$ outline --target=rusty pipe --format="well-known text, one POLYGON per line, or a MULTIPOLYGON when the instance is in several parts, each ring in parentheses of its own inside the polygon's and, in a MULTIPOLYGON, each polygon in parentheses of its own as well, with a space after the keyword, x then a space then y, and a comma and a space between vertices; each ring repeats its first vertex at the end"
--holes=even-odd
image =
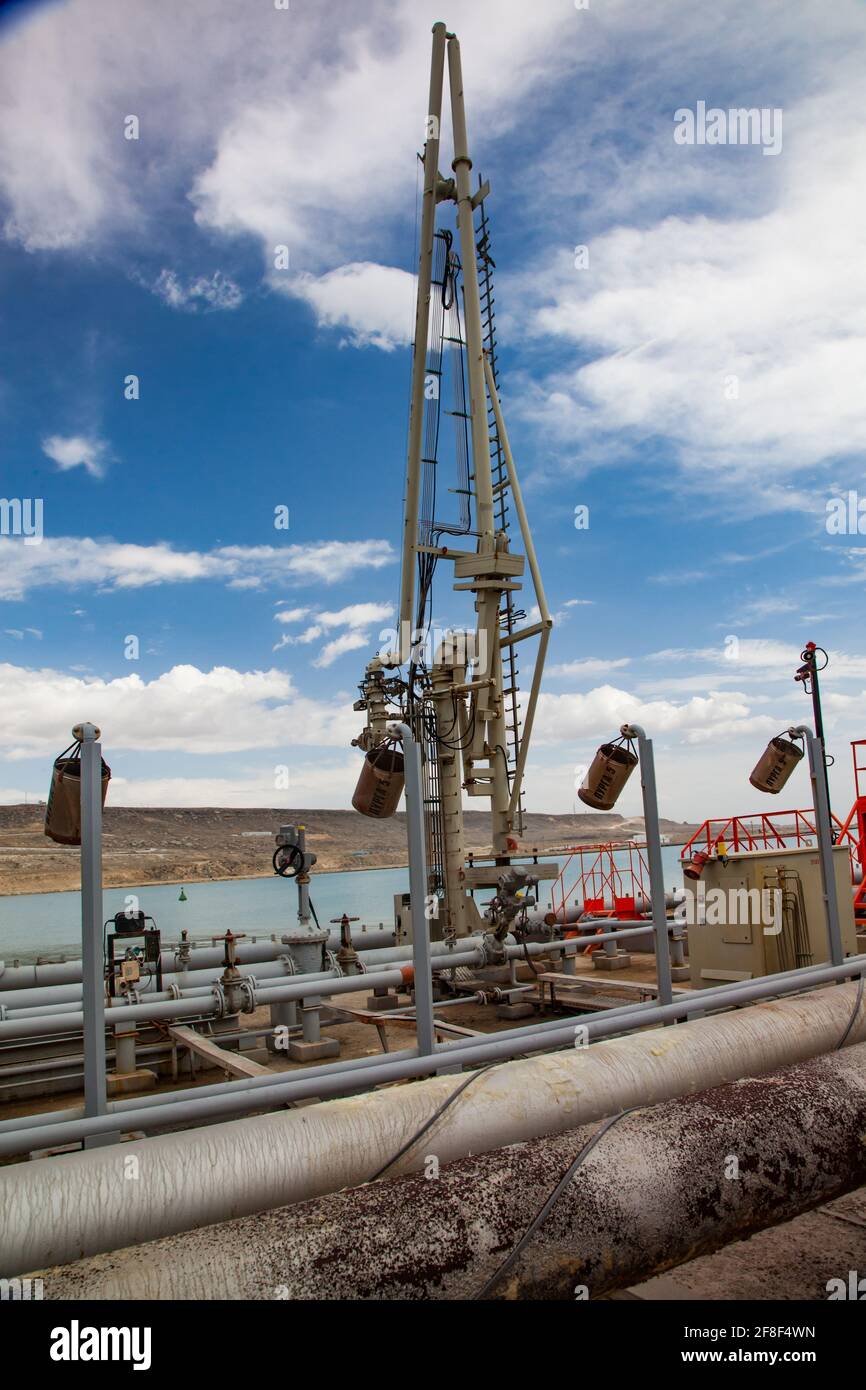
MULTIPOLYGON (((803 1213, 866 1183, 866 1043, 755 1079, 743 1080, 624 1115, 602 1135, 518 1258, 489 1291, 490 1298, 573 1301, 607 1294, 803 1213)), ((570 1167, 600 1128, 595 1124, 436 1167, 436 1132, 425 1140, 426 1172, 376 1182, 291 1207, 284 1207, 40 1272, 48 1299, 244 1299, 473 1300, 502 1266, 570 1167)))

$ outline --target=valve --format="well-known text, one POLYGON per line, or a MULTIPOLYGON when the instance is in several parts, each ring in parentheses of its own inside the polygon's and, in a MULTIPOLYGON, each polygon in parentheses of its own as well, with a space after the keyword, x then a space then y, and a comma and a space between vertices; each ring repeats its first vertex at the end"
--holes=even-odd
POLYGON ((358 955, 352 943, 350 923, 360 919, 356 916, 350 916, 345 913, 339 918, 330 919, 332 924, 340 925, 340 948, 336 956, 336 960, 342 974, 347 975, 361 973, 358 955))

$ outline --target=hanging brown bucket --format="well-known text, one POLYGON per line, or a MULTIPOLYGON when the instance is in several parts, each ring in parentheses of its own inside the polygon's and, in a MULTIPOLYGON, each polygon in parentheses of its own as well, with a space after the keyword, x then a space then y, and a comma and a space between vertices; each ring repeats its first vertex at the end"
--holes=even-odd
POLYGON ((619 743, 606 743, 599 748, 582 785, 578 790, 578 797, 586 804, 594 809, 607 811, 613 808, 631 774, 638 763, 638 757, 631 749, 619 743))
MULTIPOLYGON (((44 831, 45 835, 58 843, 66 845, 81 845, 81 744, 77 742, 71 745, 54 762, 45 818, 44 831)), ((104 807, 111 770, 103 759, 101 768, 102 774, 101 783, 102 803, 104 807)))
POLYGON ((388 818, 396 812, 404 786, 404 755, 387 745, 380 745, 366 755, 352 800, 353 807, 363 815, 373 818, 388 818))
POLYGON ((771 740, 762 756, 750 775, 749 781, 756 788, 766 793, 777 794, 784 786, 792 773, 804 756, 803 748, 790 740, 777 736, 771 740))

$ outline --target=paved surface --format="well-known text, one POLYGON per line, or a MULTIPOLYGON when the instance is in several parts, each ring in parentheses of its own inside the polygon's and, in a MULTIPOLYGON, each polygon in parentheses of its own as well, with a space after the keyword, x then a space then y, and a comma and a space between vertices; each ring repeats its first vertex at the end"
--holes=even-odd
POLYGON ((866 1278, 866 1188, 862 1188, 782 1225, 733 1244, 713 1255, 701 1257, 614 1297, 659 1300, 827 1300, 829 1281, 840 1278, 847 1284, 850 1271, 858 1271, 858 1278, 866 1278))

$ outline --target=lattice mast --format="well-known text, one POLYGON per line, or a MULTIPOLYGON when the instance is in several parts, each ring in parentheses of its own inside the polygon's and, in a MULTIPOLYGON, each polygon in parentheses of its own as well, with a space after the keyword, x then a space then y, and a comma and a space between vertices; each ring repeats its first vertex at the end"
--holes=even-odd
MULTIPOLYGON (((494 885, 517 849, 515 832, 520 823, 522 778, 551 623, 498 397, 489 228, 483 205, 490 185, 472 188, 459 40, 440 23, 434 26, 426 137, 404 514, 398 649, 384 666, 408 665, 405 710, 424 738, 428 763, 426 809, 445 934, 463 935, 477 927, 480 917, 467 889, 494 885), (468 484, 474 506, 474 526, 446 526, 419 514, 424 469, 437 463, 424 455, 432 295, 438 290, 434 270, 437 205, 455 203, 462 286, 466 397, 464 413, 471 461, 468 484), (454 563, 454 591, 473 595, 476 617, 474 632, 451 632, 438 643, 429 669, 414 656, 413 644, 428 616, 433 569, 442 558, 454 563), (463 794, 490 800, 493 863, 467 868, 463 808, 463 794), (535 669, 521 727, 515 649, 521 639, 539 636, 535 669), (440 134, 446 54, 454 151, 451 180, 439 173, 440 134), (528 559, 540 619, 521 628, 525 614, 514 601, 528 559), (474 535, 475 549, 441 545, 443 531, 474 535), (526 555, 510 549, 509 524, 513 506, 526 555)), ((362 746, 373 741, 368 708, 368 726, 362 746)))

